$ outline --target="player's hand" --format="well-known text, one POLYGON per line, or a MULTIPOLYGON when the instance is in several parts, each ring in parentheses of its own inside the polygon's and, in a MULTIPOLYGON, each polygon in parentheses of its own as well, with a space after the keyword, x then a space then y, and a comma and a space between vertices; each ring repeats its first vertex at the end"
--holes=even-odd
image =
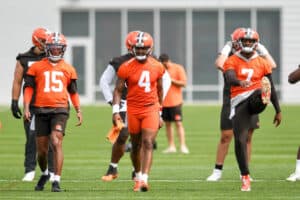
POLYGON ((24 119, 25 121, 29 121, 30 123, 31 119, 31 114, 29 108, 26 106, 24 106, 24 111, 23 109, 24 115, 24 119))
POLYGON ((163 117, 160 117, 159 122, 159 128, 162 128, 164 124, 164 122, 162 118, 163 117))
POLYGON ((76 116, 77 114, 78 124, 77 122, 76 126, 81 126, 82 124, 83 119, 81 111, 77 112, 76 116))
POLYGON ((252 84, 251 83, 250 81, 249 81, 244 80, 240 81, 240 86, 244 88, 248 87, 252 84))
POLYGON ((273 124, 275 124, 275 127, 278 127, 280 124, 282 119, 281 112, 277 113, 276 113, 274 117, 273 124))
POLYGON ((22 117, 22 113, 18 105, 18 100, 12 100, 11 105, 11 109, 12 113, 15 118, 20 119, 22 117))
POLYGON ((121 121, 122 123, 122 121, 121 117, 119 113, 114 113, 112 117, 112 121, 114 126, 117 126, 117 121, 121 121))

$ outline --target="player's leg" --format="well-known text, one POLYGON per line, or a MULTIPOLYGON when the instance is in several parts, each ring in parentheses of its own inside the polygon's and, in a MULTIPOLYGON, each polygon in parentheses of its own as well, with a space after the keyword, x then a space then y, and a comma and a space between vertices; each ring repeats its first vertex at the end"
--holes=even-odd
POLYGON ((60 185, 59 186, 60 183, 63 165, 64 159, 63 149, 62 145, 66 126, 67 122, 68 116, 67 114, 52 114, 51 117, 51 133, 50 137, 53 151, 54 165, 54 180, 52 184, 52 192, 61 192, 60 185))
POLYGON ((215 167, 212 173, 206 180, 209 181, 218 181, 221 179, 224 162, 233 136, 232 123, 233 122, 229 119, 230 111, 230 103, 223 103, 221 110, 220 117, 220 125, 221 133, 220 140, 217 147, 217 153, 216 158, 215 167))
POLYGON ((35 135, 35 131, 30 129, 30 124, 32 123, 24 119, 24 128, 26 136, 25 153, 24 168, 25 166, 25 175, 22 180, 23 181, 31 181, 33 180, 35 176, 36 160, 36 146, 35 135))
POLYGON ((35 187, 36 192, 37 191, 42 191, 44 188, 44 186, 49 179, 50 175, 48 171, 47 162, 47 158, 49 143, 49 138, 50 132, 51 130, 49 129, 50 125, 50 121, 48 115, 35 115, 34 119, 32 121, 34 120, 34 122, 36 133, 36 142, 37 160, 42 173, 35 187))
POLYGON ((173 115, 172 117, 175 122, 175 124, 180 145, 180 149, 182 153, 187 154, 189 153, 189 149, 187 147, 185 137, 185 130, 183 124, 182 107, 181 103, 180 105, 174 107, 174 111, 172 115, 173 115))
POLYGON ((299 180, 300 180, 300 145, 298 148, 296 163, 296 165, 294 173, 293 173, 285 180, 293 182, 299 180))
POLYGON ((141 126, 142 130, 142 136, 141 141, 142 139, 141 156, 142 177, 141 180, 141 191, 145 191, 144 192, 149 190, 148 177, 149 176, 152 164, 153 154, 153 144, 157 135, 158 130, 159 126, 159 113, 154 111, 152 111, 144 114, 141 126))
POLYGON ((172 107, 163 107, 162 113, 162 117, 165 123, 166 136, 167 136, 168 147, 162 152, 165 153, 175 153, 176 151, 176 147, 174 139, 174 131, 172 126, 172 122, 174 122, 173 118, 172 117, 172 107))
MULTIPOLYGON (((116 141, 113 145, 112 148, 111 157, 111 161, 106 174, 103 177, 102 175, 102 180, 105 181, 111 181, 118 177, 118 169, 117 171, 118 164, 120 160, 123 156, 125 151, 125 147, 128 136, 128 131, 127 127, 124 127, 120 132, 120 133, 116 141)), ((125 123, 126 125, 126 112, 120 112, 122 119, 125 123)))
POLYGON ((242 178, 242 184, 241 191, 249 191, 251 190, 250 181, 250 175, 247 158, 247 143, 248 131, 250 128, 249 122, 251 118, 251 115, 249 114, 248 107, 248 101, 246 100, 238 105, 236 108, 236 113, 232 120, 235 143, 235 153, 238 164, 242 178))
POLYGON ((128 127, 128 133, 129 131, 132 147, 130 154, 130 156, 134 170, 135 175, 133 191, 137 191, 136 192, 140 191, 141 179, 142 175, 141 168, 141 124, 140 120, 137 115, 132 115, 134 114, 127 113, 128 127))

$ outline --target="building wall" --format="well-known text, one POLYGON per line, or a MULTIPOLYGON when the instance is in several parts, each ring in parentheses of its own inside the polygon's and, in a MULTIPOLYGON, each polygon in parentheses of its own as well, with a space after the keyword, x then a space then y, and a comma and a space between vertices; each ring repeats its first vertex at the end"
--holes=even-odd
POLYGON ((288 74, 297 67, 300 62, 299 53, 300 55, 300 14, 299 10, 300 6, 300 1, 296 0, 291 0, 287 1, 281 0, 252 0, 248 1, 232 0, 212 0, 208 1, 204 0, 163 0, 146 0, 142 1, 134 0, 59 0, 56 1, 50 0, 29 0, 25 1, 12 0, 3 2, 0 8, 1 17, 0 22, 2 29, 0 40, 2 46, 0 64, 0 80, 1 88, 0 105, 9 105, 11 100, 11 87, 13 79, 13 75, 15 64, 15 58, 18 53, 26 51, 31 45, 31 34, 33 29, 40 26, 46 27, 54 31, 59 31, 59 9, 63 8, 74 9, 85 8, 96 9, 98 8, 110 10, 116 8, 128 8, 132 9, 153 8, 189 8, 193 9, 196 8, 201 9, 224 8, 228 9, 233 8, 259 8, 276 7, 282 10, 281 23, 282 40, 281 43, 281 77, 280 77, 282 85, 280 86, 282 91, 281 100, 284 103, 300 103, 300 94, 298 85, 289 85, 287 81, 288 74))

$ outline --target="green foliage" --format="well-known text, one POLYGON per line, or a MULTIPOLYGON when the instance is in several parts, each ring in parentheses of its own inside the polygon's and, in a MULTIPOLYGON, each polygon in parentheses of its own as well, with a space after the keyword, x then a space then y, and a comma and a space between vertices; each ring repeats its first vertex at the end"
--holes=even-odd
POLYGON ((101 181, 101 177, 106 171, 110 160, 111 150, 111 145, 105 138, 106 134, 111 126, 111 109, 107 106, 83 107, 84 123, 81 127, 75 127, 76 121, 75 113, 72 113, 68 124, 63 146, 65 155, 61 187, 67 191, 56 194, 50 192, 51 187, 48 182, 43 192, 34 192, 34 186, 40 174, 38 166, 35 181, 27 183, 21 181, 24 171, 23 165, 25 136, 22 121, 13 118, 8 108, 0 108, 0 119, 4 127, 0 130, 0 199, 115 199, 258 199, 298 199, 300 182, 291 183, 284 180, 294 170, 296 157, 300 136, 298 125, 299 121, 300 106, 283 106, 283 120, 281 126, 276 129, 272 123, 274 111, 271 105, 260 117, 261 128, 255 132, 253 139, 253 153, 250 167, 251 175, 255 180, 252 184, 252 192, 240 192, 240 186, 239 173, 234 154, 232 142, 224 167, 223 177, 221 181, 216 183, 206 182, 205 180, 213 170, 217 145, 220 136, 219 125, 219 118, 220 106, 184 106, 184 122, 187 143, 191 153, 187 155, 179 154, 163 154, 162 152, 167 145, 164 127, 160 131, 157 138, 158 148, 154 153, 153 165, 149 180, 150 186, 150 191, 146 193, 136 193, 132 192, 133 183, 130 179, 132 166, 127 152, 119 164, 119 178, 112 182, 105 183, 101 181))

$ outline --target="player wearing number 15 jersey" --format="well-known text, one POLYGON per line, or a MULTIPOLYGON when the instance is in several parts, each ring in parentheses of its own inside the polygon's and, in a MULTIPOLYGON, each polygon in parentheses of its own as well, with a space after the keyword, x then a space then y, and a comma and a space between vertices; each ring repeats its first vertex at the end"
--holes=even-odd
POLYGON ((82 121, 82 117, 80 109, 79 95, 78 95, 76 82, 77 78, 77 74, 74 68, 63 60, 64 53, 66 49, 66 38, 61 34, 56 32, 47 37, 46 42, 46 51, 47 57, 38 62, 34 63, 28 70, 25 80, 24 103, 24 115, 26 120, 30 120, 32 114, 29 109, 29 104, 32 98, 33 92, 35 89, 34 115, 32 118, 31 129, 36 129, 36 137, 38 156, 38 162, 42 172, 42 174, 35 188, 36 191, 42 191, 49 178, 47 166, 47 154, 50 141, 53 148, 54 166, 54 181, 52 184, 52 192, 61 192, 59 183, 62 171, 63 161, 63 155, 62 144, 66 126, 69 115, 69 107, 68 100, 69 96, 77 113, 78 123, 77 125, 81 125, 82 121))

